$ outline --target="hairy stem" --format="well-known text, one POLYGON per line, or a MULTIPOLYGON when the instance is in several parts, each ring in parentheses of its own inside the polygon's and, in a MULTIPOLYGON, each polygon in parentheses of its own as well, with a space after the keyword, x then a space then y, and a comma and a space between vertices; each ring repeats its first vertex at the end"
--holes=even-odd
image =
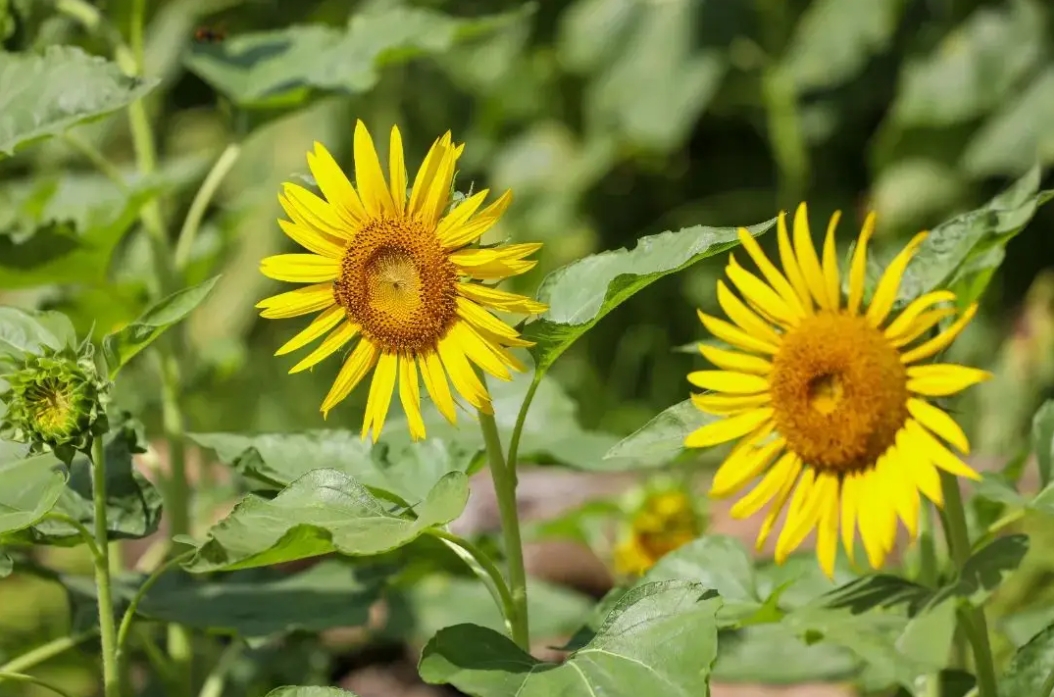
POLYGON ((101 438, 97 438, 93 441, 91 463, 93 490, 95 540, 99 553, 93 556, 97 591, 103 672, 104 697, 121 697, 121 684, 116 658, 116 634, 109 562, 109 553, 106 499, 106 476, 104 444, 101 438))

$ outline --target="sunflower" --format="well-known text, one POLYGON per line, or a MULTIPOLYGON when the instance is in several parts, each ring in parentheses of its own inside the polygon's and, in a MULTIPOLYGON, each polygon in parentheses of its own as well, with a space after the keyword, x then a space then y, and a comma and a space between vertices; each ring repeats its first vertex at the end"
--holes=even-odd
POLYGON ((776 545, 775 558, 781 564, 815 527, 817 531, 817 557, 825 573, 832 577, 839 537, 852 561, 857 529, 871 566, 878 569, 893 546, 899 518, 913 538, 917 535, 921 493, 940 507, 943 502, 938 470, 973 479, 980 477, 947 446, 967 455, 970 443, 953 418, 926 399, 951 395, 990 377, 986 371, 952 364, 919 364, 946 348, 977 313, 975 303, 935 337, 925 337, 941 321, 956 315, 954 293, 944 290, 927 293, 911 302, 896 317, 890 315, 906 268, 928 233, 918 233, 885 269, 866 308, 863 303, 867 245, 876 224, 873 212, 867 217, 850 263, 847 298, 842 296, 834 236, 839 214, 831 217, 820 261, 811 240, 805 203, 798 206, 791 243, 783 213, 778 218, 778 246, 783 272, 776 268, 745 229, 739 229, 739 239, 765 280, 743 268, 731 255, 726 275, 743 298, 737 297, 722 280, 717 283, 717 298, 732 322, 698 313, 705 328, 735 350, 700 345, 700 351, 717 369, 689 373, 689 382, 710 392, 691 396, 698 409, 723 417, 696 430, 685 439, 687 447, 706 447, 740 439, 715 474, 710 495, 726 497, 760 476, 760 482, 731 508, 733 517, 747 517, 770 505, 757 540, 760 549, 785 506, 788 512, 776 545))
POLYGON ((664 556, 692 541, 701 534, 703 523, 688 493, 681 490, 669 490, 651 493, 633 515, 625 534, 614 550, 614 567, 619 574, 633 576, 643 574, 664 556))
POLYGON ((472 366, 504 381, 512 378, 509 369, 524 371, 524 366, 507 349, 533 345, 489 310, 531 315, 547 309, 542 303, 477 282, 496 282, 528 271, 538 262, 527 259, 541 244, 514 244, 484 248, 470 246, 497 222, 513 198, 508 191, 477 213, 490 191, 482 190, 451 207, 452 182, 463 145, 454 145, 449 131, 431 145, 409 191, 401 136, 397 126, 390 131, 389 179, 386 183, 374 143, 361 120, 354 131, 354 155, 357 186, 353 186, 325 147, 316 142, 306 159, 325 199, 296 184, 286 183, 279 200, 290 220, 278 220, 282 231, 311 253, 281 254, 263 259, 260 271, 273 280, 309 284, 258 302, 263 318, 280 319, 318 313, 309 325, 276 351, 282 356, 324 337, 319 345, 289 370, 293 374, 310 368, 355 341, 320 409, 325 417, 373 370, 361 437, 371 432, 375 442, 382 430, 396 384, 412 439, 419 440, 427 435, 420 407, 420 377, 439 412, 451 423, 456 423, 455 393, 483 413, 493 413, 489 393, 472 366))

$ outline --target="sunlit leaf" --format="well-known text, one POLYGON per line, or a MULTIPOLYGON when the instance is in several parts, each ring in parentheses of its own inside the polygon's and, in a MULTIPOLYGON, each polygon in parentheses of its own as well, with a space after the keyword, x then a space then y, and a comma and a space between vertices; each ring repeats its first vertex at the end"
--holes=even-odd
POLYGON ((956 624, 956 602, 947 600, 926 608, 911 618, 904 630, 896 641, 896 648, 902 653, 913 657, 926 665, 935 673, 946 666, 952 646, 956 624))
POLYGON ((829 643, 806 643, 797 635, 796 630, 782 623, 747 626, 740 630, 722 632, 720 639, 721 650, 713 669, 714 679, 724 682, 761 683, 767 685, 793 685, 809 682, 831 682, 849 678, 859 671, 860 661, 848 649, 829 643))
POLYGON ((1036 413, 1032 422, 1032 449, 1036 456, 1041 486, 1045 487, 1050 483, 1054 469, 1054 400, 1047 400, 1036 413))
POLYGON ((695 697, 708 693, 710 668, 717 654, 717 629, 715 615, 721 600, 704 596, 705 588, 698 584, 683 582, 666 582, 645 585, 626 593, 614 607, 592 641, 559 665, 542 663, 524 652, 503 635, 479 626, 463 624, 441 630, 424 648, 419 669, 423 679, 434 684, 450 684, 463 692, 480 697, 538 697, 559 694, 641 695, 652 694, 660 684, 666 697, 695 697))
POLYGON ((1026 644, 1017 651, 999 682, 999 694, 1016 697, 1050 697, 1050 677, 1054 672, 1054 626, 1049 626, 1037 634, 1026 644))
POLYGON ((40 520, 53 508, 61 495, 68 477, 66 469, 51 453, 0 463, 0 536, 27 528, 40 520))
POLYGON ((1017 174, 1036 164, 1046 165, 1054 161, 1054 143, 1046 129, 1054 118, 1054 68, 1048 68, 1029 85, 999 108, 972 138, 966 148, 962 160, 965 170, 977 177, 999 174, 1017 174))
POLYGON ((454 471, 441 478, 424 501, 414 508, 417 518, 393 512, 390 504, 375 497, 358 481, 337 470, 319 469, 308 472, 270 500, 251 495, 242 500, 229 515, 209 530, 208 537, 185 567, 194 573, 259 567, 336 552, 354 556, 379 554, 410 543, 429 527, 448 523, 461 513, 468 499, 467 476, 454 471))
POLYGON ((267 693, 266 697, 357 697, 355 693, 339 688, 333 687, 311 686, 282 686, 274 689, 267 693))
POLYGON ((7 356, 16 359, 26 354, 39 354, 44 347, 57 350, 67 347, 75 347, 77 343, 76 335, 73 325, 65 315, 60 312, 24 310, 12 307, 0 306, 0 357, 7 356))
MULTIPOLYGON (((658 279, 681 270, 701 260, 729 250, 738 244, 736 228, 695 227, 640 238, 635 248, 604 252, 578 260, 549 274, 538 291, 538 298, 549 305, 549 310, 538 319, 524 326, 524 337, 537 343, 530 350, 535 359, 537 371, 544 372, 575 341, 621 303, 658 279)), ((753 235, 762 234, 776 222, 772 220, 748 228, 753 235)))
POLYGON ((605 454, 605 460, 614 460, 632 463, 635 468, 659 467, 667 463, 684 450, 684 440, 690 433, 706 424, 717 420, 719 417, 702 412, 692 404, 691 400, 685 400, 663 411, 642 427, 619 442, 605 454))
POLYGON ((105 336, 102 343, 110 378, 113 379, 125 364, 159 337, 164 331, 185 318, 209 295, 219 278, 218 275, 201 284, 178 291, 152 305, 133 322, 116 332, 105 336))
POLYGON ((42 53, 0 53, 0 112, 6 116, 0 124, 0 156, 14 154, 15 150, 38 139, 61 134, 76 124, 102 116, 126 106, 146 94, 157 84, 157 80, 127 76, 116 64, 72 46, 50 46, 42 53))

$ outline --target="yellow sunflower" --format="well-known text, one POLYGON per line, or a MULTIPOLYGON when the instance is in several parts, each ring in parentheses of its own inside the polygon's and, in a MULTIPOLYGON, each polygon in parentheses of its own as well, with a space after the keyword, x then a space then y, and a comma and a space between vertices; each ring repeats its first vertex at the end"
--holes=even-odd
POLYGON ((639 575, 644 573, 664 556, 692 541, 701 534, 703 525, 690 496, 683 490, 670 490, 651 493, 640 508, 634 513, 625 535, 614 549, 614 565, 617 572, 623 575, 639 575))
POLYGON ((396 385, 413 440, 426 437, 420 405, 419 374, 438 411, 453 424, 456 420, 454 391, 474 408, 490 414, 490 396, 472 365, 499 379, 510 380, 510 371, 525 368, 507 349, 532 345, 489 310, 527 314, 543 312, 546 305, 475 281, 497 282, 530 270, 538 262, 525 259, 542 245, 516 244, 485 248, 469 247, 497 222, 513 198, 508 191, 477 214, 489 191, 484 189, 451 208, 452 181, 463 145, 454 145, 449 132, 433 143, 409 190, 400 131, 392 127, 389 148, 389 178, 386 182, 372 138, 361 120, 354 131, 355 187, 347 178, 328 151, 318 142, 306 159, 325 199, 296 184, 287 183, 279 199, 290 220, 278 220, 283 232, 311 253, 272 255, 261 262, 261 272, 274 280, 310 284, 263 300, 257 305, 263 318, 278 319, 318 313, 311 323, 275 353, 285 355, 325 336, 319 345, 288 372, 304 371, 356 340, 321 407, 324 417, 374 369, 361 436, 371 431, 375 442, 380 435, 396 385))
POLYGON ((899 517, 913 538, 917 533, 921 493, 940 507, 943 502, 938 470, 974 479, 980 478, 947 445, 968 454, 969 440, 952 418, 925 398, 949 396, 990 377, 986 371, 952 364, 919 364, 947 347, 975 315, 976 305, 969 306, 946 330, 927 340, 924 336, 942 320, 954 316, 954 293, 944 290, 927 293, 908 304, 898 316, 890 316, 905 269, 928 233, 917 234, 886 268, 867 307, 863 303, 867 245, 876 224, 873 212, 867 217, 850 263, 848 298, 842 296, 834 235, 839 215, 831 217, 820 261, 811 240, 805 203, 796 210, 792 244, 783 213, 778 220, 778 245, 783 271, 770 262, 745 228, 738 231, 741 243, 765 279, 749 272, 730 256, 727 274, 743 300, 718 281, 717 298, 732 322, 698 313, 705 328, 737 350, 700 346, 703 356, 718 369, 690 373, 689 382, 710 392, 691 396, 701 411, 725 417, 693 431, 684 441, 687 447, 705 447, 740 439, 715 475, 710 494, 723 498, 760 476, 760 482, 733 506, 732 515, 743 519, 771 503, 757 540, 761 548, 785 505, 789 509, 774 552, 779 564, 816 528, 818 562, 829 577, 833 574, 839 535, 851 560, 858 529, 870 564, 878 569, 893 546, 899 517))

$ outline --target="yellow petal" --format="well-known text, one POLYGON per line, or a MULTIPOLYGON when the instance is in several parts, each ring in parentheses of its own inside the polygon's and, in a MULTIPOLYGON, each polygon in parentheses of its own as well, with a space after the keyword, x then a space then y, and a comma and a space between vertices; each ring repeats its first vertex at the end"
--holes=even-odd
POLYGON ((400 400, 407 419, 411 439, 415 441, 423 440, 426 436, 426 431, 420 407, 420 389, 416 361, 413 356, 405 355, 399 358, 399 384, 400 400))
POLYGON ((935 397, 951 395, 991 378, 991 373, 983 370, 951 364, 933 364, 929 365, 908 367, 907 372, 908 379, 907 390, 924 396, 935 397))
POLYGON ((745 373, 717 370, 703 370, 690 372, 687 379, 695 386, 705 389, 734 394, 751 394, 769 391, 769 381, 763 377, 745 373))
POLYGON ((927 456, 936 466, 954 475, 975 480, 980 480, 981 476, 963 462, 916 422, 909 420, 905 426, 911 433, 915 443, 923 455, 927 456))
POLYGON ((738 395, 732 396, 711 393, 703 394, 693 394, 690 398, 694 405, 703 412, 719 415, 728 415, 768 405, 771 401, 771 395, 767 392, 762 394, 742 396, 738 395))
POLYGON ((362 202, 369 216, 375 218, 394 213, 394 204, 380 164, 378 156, 371 135, 363 122, 358 119, 354 133, 354 146, 355 176, 362 202))
POLYGON ((521 260, 541 248, 541 243, 524 243, 489 249, 464 249, 450 254, 448 258, 457 266, 462 274, 484 280, 499 280, 527 272, 537 264, 536 260, 525 261, 521 260))
POLYGON ((788 280, 794 288, 805 313, 810 314, 813 308, 812 297, 797 260, 790 242, 786 222, 786 213, 781 211, 778 217, 777 230, 778 247, 782 266, 788 280))
POLYGON ((902 363, 909 364, 933 356, 949 346, 976 314, 978 306, 975 302, 950 326, 936 337, 902 354, 901 359, 902 363))
POLYGON ((775 290, 755 276, 742 268, 736 261, 734 256, 730 255, 727 271, 729 278, 746 299, 781 324, 787 327, 792 327, 798 324, 802 315, 799 303, 798 310, 792 309, 775 290))
POLYGON ((457 287, 459 294, 487 307, 506 312, 526 314, 540 314, 547 310, 548 306, 525 296, 500 290, 479 284, 458 282, 457 287))
POLYGON ((714 336, 738 348, 748 351, 773 355, 778 351, 778 344, 754 337, 724 320, 709 316, 701 311, 697 311, 698 316, 706 329, 714 336))
POLYGON ((865 495, 868 500, 862 500, 857 511, 857 522, 869 564, 876 570, 882 567, 887 553, 885 541, 889 527, 893 526, 895 535, 895 520, 888 501, 882 497, 884 493, 881 480, 876 474, 877 468, 883 464, 881 457, 875 467, 861 474, 859 484, 862 499, 865 495))
POLYGON ((438 411, 452 424, 456 424, 456 408, 450 390, 447 378, 438 353, 430 352, 419 357, 421 374, 427 390, 438 411))
POLYGON ((730 455, 716 472, 709 492, 712 497, 721 498, 741 489, 744 485, 764 472, 771 462, 786 446, 786 439, 778 438, 760 447, 756 447, 749 443, 736 453, 734 457, 730 455))
POLYGON ((312 367, 331 355, 350 341, 359 333, 359 327, 349 322, 344 322, 325 339, 317 348, 289 370, 289 374, 294 374, 312 367))
POLYGON ((489 395, 486 389, 474 371, 456 339, 449 334, 438 343, 438 351, 444 367, 454 387, 461 396, 472 405, 484 413, 493 413, 489 395))
MULTIPOLYGON (((898 516, 913 539, 917 537, 920 502, 918 490, 908 469, 909 465, 904 460, 904 454, 894 444, 887 452, 887 456, 884 461, 883 470, 880 474, 884 480, 885 489, 898 516)), ((893 545, 891 540, 889 547, 893 545)))
POLYGON ((933 432, 954 446, 964 454, 969 454, 970 447, 967 437, 959 425, 944 411, 922 400, 915 398, 910 398, 907 402, 908 411, 921 425, 933 432))
POLYGON ((300 316, 325 309, 334 304, 333 283, 320 283, 303 287, 263 299, 257 303, 256 308, 262 309, 261 317, 271 319, 282 319, 300 316))
POLYGON ((333 407, 344 400, 375 364, 379 351, 376 346, 366 339, 362 339, 345 361, 322 405, 321 410, 325 418, 333 407))
POLYGON ((284 210, 293 222, 304 227, 315 230, 332 238, 334 242, 351 239, 358 228, 358 224, 342 217, 337 209, 310 191, 296 184, 285 183, 279 201, 284 210))
POLYGON ((866 261, 867 247, 875 228, 876 216, 874 212, 870 212, 864 222, 861 233, 854 250, 851 262, 849 284, 848 312, 852 315, 858 314, 864 293, 866 276, 866 261))
POLYGON ((772 408, 762 408, 752 411, 722 419, 705 425, 688 435, 684 442, 685 447, 694 448, 706 447, 726 442, 748 434, 771 419, 773 412, 772 408))
POLYGON ((913 342, 925 333, 929 331, 943 320, 956 314, 955 308, 941 308, 922 313, 896 340, 890 341, 891 345, 898 349, 913 342))
MULTIPOLYGON (((338 225, 328 218, 331 226, 344 232, 343 237, 348 238, 352 230, 358 229, 366 220, 366 209, 362 207, 362 202, 348 178, 323 144, 316 141, 314 152, 307 153, 307 166, 311 169, 311 173, 330 206, 342 223, 338 225)), ((296 188, 314 197, 309 190, 296 188)), ((286 193, 289 194, 289 188, 295 184, 287 184, 286 193)), ((298 201, 299 205, 304 205, 302 201, 298 201)))
POLYGON ((281 281, 300 283, 315 283, 335 280, 340 272, 340 260, 328 258, 312 254, 282 254, 268 257, 262 260, 260 266, 261 273, 270 278, 281 281))
POLYGON ((456 299, 456 309, 458 316, 470 324, 483 329, 500 337, 517 338, 520 334, 514 329, 469 299, 459 295, 456 299))
POLYGON ((837 478, 829 477, 834 483, 833 491, 827 494, 825 499, 820 502, 821 508, 818 519, 816 552, 821 568, 828 579, 833 579, 838 543, 839 509, 839 486, 837 478))
POLYGON ((835 477, 818 475, 810 468, 806 472, 792 498, 788 515, 778 539, 774 556, 777 564, 783 564, 786 559, 804 540, 816 525, 822 505, 826 500, 827 493, 831 484, 837 485, 835 477))
POLYGON ((789 453, 784 455, 774 468, 766 475, 766 479, 779 469, 781 463, 787 462, 788 470, 785 474, 781 474, 782 482, 772 501, 770 508, 763 521, 756 539, 755 549, 760 552, 767 540, 790 494, 794 490, 803 467, 800 459, 795 454, 789 453))
POLYGON ((717 296, 719 303, 731 320, 748 334, 773 344, 779 344, 780 336, 774 329, 751 310, 729 290, 722 280, 718 280, 717 285, 717 296))
POLYGON ((923 313, 935 305, 945 302, 954 302, 956 295, 950 291, 935 291, 921 296, 912 301, 890 324, 884 331, 884 336, 892 342, 901 340, 904 334, 909 331, 923 313))
MULTIPOLYGON (((389 156, 389 170, 390 192, 395 212, 400 215, 404 213, 407 196, 407 174, 404 157, 404 153, 401 134, 397 126, 393 125, 390 135, 389 156)), ((416 377, 416 367, 414 373, 416 377)))
POLYGON ((772 364, 764 358, 726 350, 711 346, 699 345, 699 352, 713 365, 724 370, 761 375, 768 375, 772 369, 772 364))
MULTIPOLYGON (((458 206, 445 218, 440 223, 437 232, 442 245, 446 249, 458 248, 476 240, 488 231, 497 223, 513 200, 512 190, 503 193, 496 201, 470 220, 466 219, 475 209, 466 210, 465 220, 455 219, 455 215, 461 213, 461 209, 469 203, 472 199, 467 200, 458 206)), ((485 190, 479 194, 486 194, 485 190)))
POLYGON ((452 339, 457 341, 459 346, 467 357, 487 373, 500 379, 507 381, 511 379, 511 375, 494 350, 483 338, 472 329, 471 325, 466 322, 459 322, 454 324, 449 331, 452 339))
POLYGON ((796 481, 801 468, 800 459, 793 452, 787 452, 782 455, 754 488, 734 504, 730 511, 732 517, 738 519, 746 518, 755 514, 785 488, 789 490, 796 481))
POLYGON ((871 325, 877 328, 883 323, 896 300, 902 278, 910 261, 928 235, 925 231, 916 235, 912 239, 904 249, 896 255, 884 272, 876 287, 875 293, 867 310, 866 317, 871 325))
POLYGON ((280 218, 278 224, 286 235, 305 248, 318 255, 335 259, 342 259, 344 251, 344 246, 336 243, 335 238, 320 233, 315 230, 280 218))
POLYGON ((794 244, 796 257, 806 284, 819 307, 830 309, 824 284, 824 277, 811 236, 808 219, 806 203, 802 202, 798 207, 795 214, 793 229, 794 244))
POLYGON ((426 195, 431 188, 444 153, 451 145, 451 135, 449 131, 434 142, 425 157, 415 177, 414 183, 412 188, 408 213, 419 216, 426 195))
POLYGON ((333 305, 318 316, 304 329, 280 347, 276 352, 276 356, 284 355, 300 348, 320 337, 334 327, 346 317, 344 309, 337 305, 333 305))
POLYGON ((911 454, 910 460, 906 460, 909 464, 908 470, 918 490, 938 506, 943 506, 943 494, 938 472, 932 463, 915 444, 915 437, 911 430, 903 427, 896 435, 896 445, 902 452, 911 454))
POLYGON ((437 224, 440 218, 449 205, 456 160, 455 151, 451 148, 445 148, 439 158, 435 175, 424 195, 418 213, 419 217, 429 225, 437 224))
POLYGON ((841 541, 850 561, 855 565, 855 539, 857 507, 865 503, 861 500, 858 475, 852 472, 843 477, 841 484, 841 541))
POLYGON ((828 305, 833 310, 837 310, 840 306, 841 293, 835 236, 835 231, 841 215, 840 211, 836 211, 831 217, 827 230, 824 246, 822 267, 828 305))
POLYGON ((749 233, 746 229, 741 227, 737 230, 739 240, 760 270, 770 286, 777 292, 789 309, 792 317, 799 317, 804 316, 805 310, 796 292, 786 278, 765 255, 759 244, 749 233))
POLYGON ((489 189, 483 189, 460 202, 445 216, 439 221, 436 231, 436 235, 445 248, 463 245, 445 245, 446 240, 469 220, 489 194, 489 189))
POLYGON ((378 361, 371 384, 369 393, 361 436, 364 440, 372 427, 373 435, 372 441, 376 443, 381 433, 390 405, 398 372, 398 354, 382 353, 378 361))

